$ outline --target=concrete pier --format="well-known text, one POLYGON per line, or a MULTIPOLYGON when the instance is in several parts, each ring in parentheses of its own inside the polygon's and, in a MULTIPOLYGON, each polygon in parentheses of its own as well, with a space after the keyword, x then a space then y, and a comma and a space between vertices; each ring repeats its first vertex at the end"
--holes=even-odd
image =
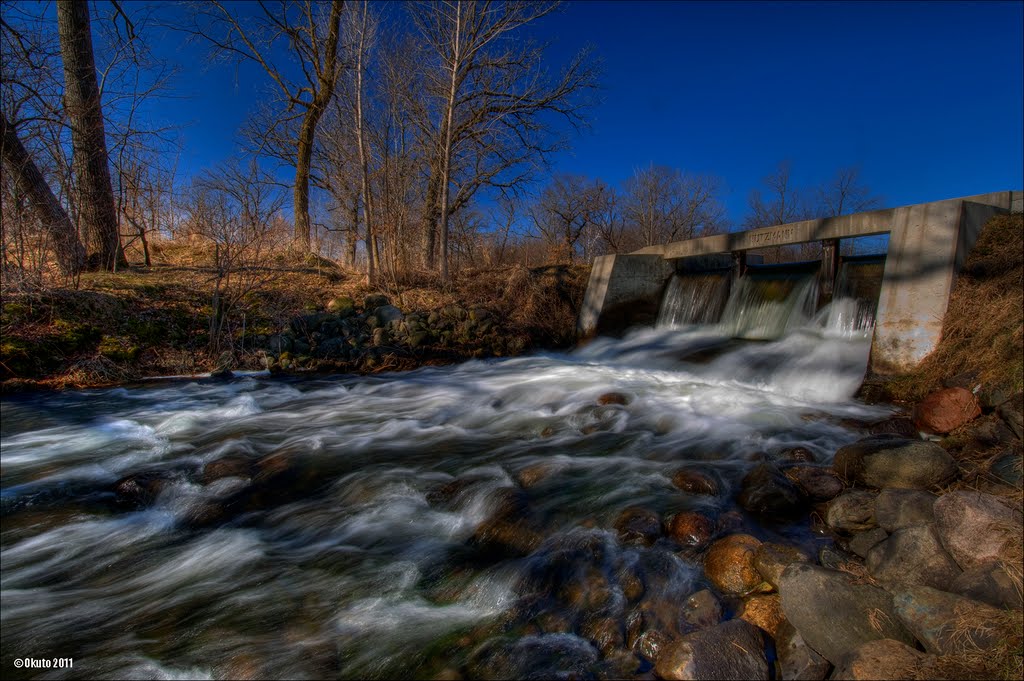
POLYGON ((1020 211, 1024 205, 1024 192, 1006 191, 985 194, 718 235, 644 248, 630 254, 597 257, 578 322, 580 336, 620 331, 630 326, 653 322, 664 285, 675 270, 673 260, 730 253, 741 268, 749 249, 817 241, 827 241, 837 248, 840 239, 888 233, 889 243, 876 317, 871 364, 876 373, 896 373, 914 368, 939 344, 942 322, 959 269, 987 219, 994 215, 1020 211))

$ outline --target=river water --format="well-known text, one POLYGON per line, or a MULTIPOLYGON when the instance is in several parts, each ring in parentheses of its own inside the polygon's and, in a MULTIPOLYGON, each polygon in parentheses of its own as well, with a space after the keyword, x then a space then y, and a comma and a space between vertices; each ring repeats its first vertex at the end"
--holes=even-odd
POLYGON ((824 544, 804 520, 776 523, 735 512, 739 480, 758 461, 799 445, 826 463, 837 448, 860 437, 849 419, 876 420, 886 411, 851 400, 864 374, 871 330, 857 330, 837 306, 776 342, 739 343, 722 327, 649 328, 620 340, 600 339, 572 353, 483 361, 383 376, 282 379, 250 374, 227 381, 177 380, 111 389, 3 398, 2 407, 2 651, 0 661, 6 677, 18 658, 73 658, 74 669, 21 670, 31 678, 354 678, 410 676, 618 677, 649 670, 650 662, 625 650, 599 652, 591 642, 595 618, 629 629, 638 609, 651 612, 706 587, 698 557, 663 537, 650 547, 621 542, 612 526, 622 510, 638 506, 662 515, 697 509, 765 539, 782 539, 814 549, 824 544), (693 466, 721 483, 718 496, 689 495, 671 484, 674 470, 693 466), (480 534, 495 513, 524 532, 503 544, 480 534))

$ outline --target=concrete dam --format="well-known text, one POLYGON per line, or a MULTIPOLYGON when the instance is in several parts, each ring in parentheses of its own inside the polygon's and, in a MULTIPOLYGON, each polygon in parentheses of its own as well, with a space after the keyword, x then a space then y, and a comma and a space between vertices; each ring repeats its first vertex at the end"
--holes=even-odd
MULTIPOLYGON (((1004 191, 728 233, 651 246, 630 253, 601 256, 595 260, 577 327, 578 336, 615 335, 631 327, 680 323, 713 324, 718 318, 743 319, 736 336, 768 339, 781 318, 778 309, 769 310, 770 319, 743 307, 742 296, 780 297, 780 283, 789 308, 802 308, 810 314, 840 294, 869 299, 873 330, 870 355, 871 370, 881 374, 899 373, 916 367, 940 342, 944 315, 959 270, 985 222, 995 215, 1022 211, 1024 191, 1004 191), (821 241, 821 261, 774 266, 763 266, 752 250, 821 241), (888 252, 877 257, 845 256, 841 253, 842 240, 888 234, 888 252), (858 287, 856 271, 872 264, 881 272, 872 285, 858 287), (765 279, 776 282, 766 289, 765 279)), ((766 306, 778 308, 781 301, 766 306)))

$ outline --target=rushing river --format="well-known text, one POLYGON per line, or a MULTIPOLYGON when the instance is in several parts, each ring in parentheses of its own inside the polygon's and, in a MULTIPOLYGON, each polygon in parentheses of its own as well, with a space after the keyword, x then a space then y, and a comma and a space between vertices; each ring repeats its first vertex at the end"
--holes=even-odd
POLYGON ((837 311, 775 342, 736 344, 715 327, 646 330, 617 341, 600 339, 573 353, 487 361, 382 376, 281 379, 252 374, 227 381, 175 380, 121 388, 4 398, 2 402, 2 666, 4 677, 19 676, 12 663, 19 658, 73 658, 73 669, 21 669, 20 675, 36 678, 281 678, 486 676, 547 677, 553 674, 615 677, 648 671, 651 663, 625 650, 600 652, 592 643, 595 619, 630 628, 636 612, 676 606, 705 585, 698 556, 663 538, 649 547, 621 542, 612 526, 622 509, 639 506, 666 517, 683 510, 701 510, 746 532, 816 548, 828 541, 812 533, 807 518, 781 524, 735 512, 739 481, 755 462, 800 445, 826 463, 837 448, 859 437, 849 419, 877 419, 886 412, 851 400, 865 369, 870 333, 848 329, 837 311), (693 466, 721 483, 718 496, 692 496, 671 484, 673 471, 693 466), (521 533, 487 525, 497 515, 521 533))

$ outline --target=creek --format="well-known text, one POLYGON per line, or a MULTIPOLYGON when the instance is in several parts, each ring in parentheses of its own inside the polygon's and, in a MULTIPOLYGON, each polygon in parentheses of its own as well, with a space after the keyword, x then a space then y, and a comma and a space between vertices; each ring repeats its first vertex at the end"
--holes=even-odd
POLYGON ((614 527, 622 511, 636 506, 666 519, 676 512, 699 511, 718 521, 719 532, 740 531, 816 551, 832 541, 816 531, 806 515, 785 520, 750 516, 735 505, 741 479, 757 463, 799 446, 827 465, 836 449, 862 436, 850 422, 878 420, 889 412, 851 399, 864 376, 871 334, 855 301, 838 300, 816 314, 802 313, 807 289, 795 285, 796 303, 768 302, 775 315, 734 300, 730 319, 713 324, 668 324, 615 339, 600 338, 573 352, 483 361, 372 377, 277 378, 254 373, 227 380, 167 380, 110 389, 4 397, 2 408, 2 530, 0 534, 3 668, 10 672, 14 658, 74 658, 74 669, 21 670, 32 678, 335 678, 432 677, 453 672, 478 677, 622 676, 651 670, 651 661, 633 652, 645 628, 683 629, 677 605, 706 586, 699 555, 664 535, 652 543, 628 541, 614 527), (693 469, 719 484, 717 495, 687 494, 671 482, 679 468, 693 469))

